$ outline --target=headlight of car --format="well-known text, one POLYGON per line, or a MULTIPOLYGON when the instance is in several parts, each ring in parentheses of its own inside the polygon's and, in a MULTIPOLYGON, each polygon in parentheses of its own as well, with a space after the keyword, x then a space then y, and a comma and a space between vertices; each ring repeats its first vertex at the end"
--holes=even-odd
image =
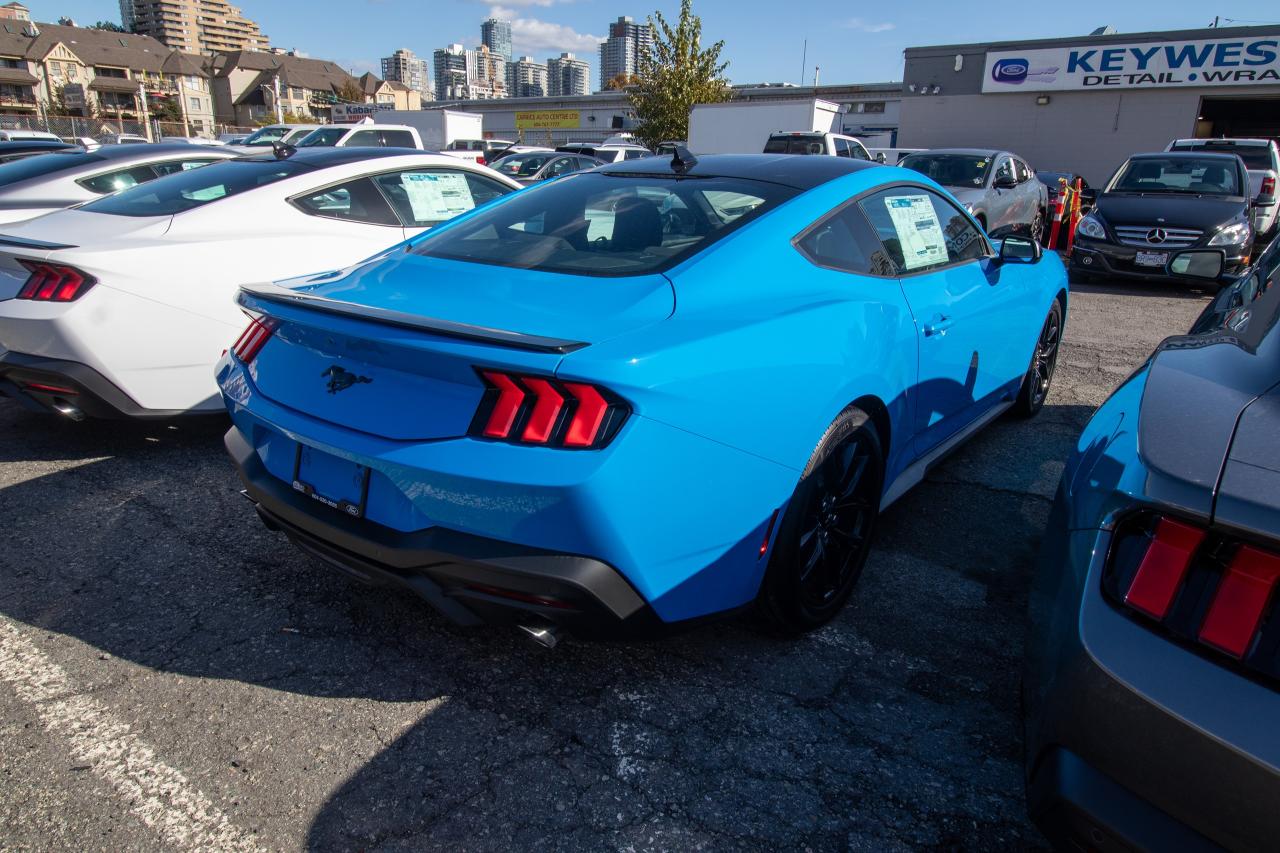
POLYGON ((1102 240, 1106 238, 1106 230, 1100 219, 1095 214, 1089 213, 1079 220, 1077 227, 1077 232, 1082 235, 1094 239, 1102 240))
POLYGON ((1232 245, 1246 242, 1252 234, 1252 229, 1247 220, 1239 220, 1225 227, 1212 237, 1208 245, 1213 246, 1232 245))

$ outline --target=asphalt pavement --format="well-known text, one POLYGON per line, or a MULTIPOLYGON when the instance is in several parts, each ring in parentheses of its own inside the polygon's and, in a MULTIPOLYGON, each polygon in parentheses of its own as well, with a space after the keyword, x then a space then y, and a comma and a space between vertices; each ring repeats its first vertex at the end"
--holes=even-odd
POLYGON ((0 847, 17 850, 417 850, 1037 849, 1044 843, 1024 815, 1018 697, 1026 598, 1033 561, 1064 459, 1094 408, 1169 334, 1183 333, 1209 298, 1206 292, 1182 287, 1076 286, 1049 405, 1032 421, 1001 419, 882 516, 875 549, 850 605, 833 625, 799 640, 779 640, 746 620, 717 624, 659 641, 624 644, 566 640, 550 652, 507 630, 455 631, 416 600, 394 592, 360 587, 316 565, 255 519, 220 445, 226 422, 215 418, 163 424, 65 423, 0 402, 0 847))

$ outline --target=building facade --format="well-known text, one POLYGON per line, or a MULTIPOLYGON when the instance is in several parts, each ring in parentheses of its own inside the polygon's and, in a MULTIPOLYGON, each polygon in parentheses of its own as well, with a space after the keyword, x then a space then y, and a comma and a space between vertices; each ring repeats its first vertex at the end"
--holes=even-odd
POLYGON ((162 109, 182 119, 189 134, 211 134, 214 130, 214 115, 208 71, 201 56, 172 50, 151 37, 53 24, 0 18, 0 114, 37 119, 44 115, 86 118, 89 131, 110 132, 110 121, 137 121, 162 109))
POLYGON ((649 53, 653 42, 653 32, 648 23, 638 24, 632 18, 624 16, 609 24, 607 40, 599 46, 600 74, 600 89, 606 88, 610 81, 620 76, 630 77, 638 74, 640 66, 640 57, 649 53))
POLYGON ((544 64, 538 63, 530 55, 508 64, 508 74, 507 89, 510 97, 519 98, 544 97, 548 95, 548 67, 544 64))
POLYGON ((295 55, 242 51, 219 52, 211 58, 211 80, 217 119, 221 123, 245 126, 276 120, 278 113, 292 114, 305 121, 329 122, 333 120, 333 106, 340 102, 370 103, 378 94, 382 81, 370 74, 358 79, 333 62, 295 55))
POLYGON ((384 80, 398 82, 420 93, 427 93, 430 89, 428 63, 414 54, 411 50, 403 48, 397 50, 390 56, 381 58, 381 72, 384 80))
POLYGON ((557 58, 552 58, 547 61, 548 96, 564 96, 585 95, 590 92, 590 69, 588 63, 578 59, 571 53, 563 53, 557 58))
POLYGON ((474 75, 469 81, 469 96, 473 99, 494 99, 507 97, 507 61, 500 55, 491 51, 487 45, 482 44, 475 50, 474 75))
POLYGON ((242 50, 263 51, 269 47, 269 39, 261 33, 257 23, 245 17, 240 9, 222 0, 120 0, 121 17, 125 30, 150 36, 172 48, 194 53, 211 53, 217 51, 242 50))
POLYGON ((490 18, 481 23, 481 42, 490 52, 499 56, 506 62, 510 62, 512 58, 512 26, 510 21, 494 18, 490 18))
POLYGON ((467 50, 460 44, 452 44, 444 48, 435 50, 433 55, 435 92, 436 100, 457 100, 470 99, 469 81, 474 77, 475 53, 467 50))
POLYGON ((909 48, 905 54, 899 146, 917 148, 955 146, 1008 149, 1023 155, 1037 169, 1078 172, 1095 185, 1101 184, 1133 153, 1163 150, 1174 138, 1219 136, 1280 137, 1280 25, 1125 34, 1105 34, 1044 40, 909 48))

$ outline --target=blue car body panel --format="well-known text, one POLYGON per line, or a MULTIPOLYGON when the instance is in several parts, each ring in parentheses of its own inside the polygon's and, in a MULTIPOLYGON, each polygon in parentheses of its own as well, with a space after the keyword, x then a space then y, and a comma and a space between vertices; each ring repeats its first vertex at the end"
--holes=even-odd
MULTIPOLYGON (((1065 273, 1054 254, 1033 265, 985 260, 904 278, 879 278, 818 267, 791 245, 794 238, 827 213, 862 193, 900 182, 942 190, 907 170, 874 166, 826 181, 793 197, 664 272, 631 277, 576 276, 424 257, 399 248, 360 268, 286 284, 319 296, 457 323, 583 342, 567 353, 539 352, 453 337, 241 297, 245 306, 281 322, 250 366, 229 354, 219 365, 219 381, 234 422, 276 478, 291 480, 299 446, 370 469, 367 519, 403 532, 437 526, 602 561, 617 569, 665 622, 730 610, 755 598, 767 562, 761 547, 825 429, 852 401, 881 412, 887 486, 937 443, 1014 397, 1028 368, 1044 318, 1055 298, 1065 299, 1065 273), (476 369, 489 367, 596 383, 624 400, 633 413, 606 447, 591 452, 520 446, 466 436, 485 389, 476 369), (354 375, 355 385, 330 394, 321 375, 335 364, 354 375), (951 320, 942 334, 925 334, 936 314, 951 320)), ((350 468, 334 473, 334 490, 350 489, 350 468)))

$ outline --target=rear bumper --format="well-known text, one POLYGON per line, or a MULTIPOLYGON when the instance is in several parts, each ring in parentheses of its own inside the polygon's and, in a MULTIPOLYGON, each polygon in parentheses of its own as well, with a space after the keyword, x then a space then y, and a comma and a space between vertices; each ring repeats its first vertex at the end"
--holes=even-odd
POLYGON ((1024 688, 1028 805, 1031 818, 1064 849, 1200 849, 1267 850, 1280 835, 1280 755, 1271 721, 1280 718, 1280 694, 1178 646, 1121 613, 1102 598, 1100 575, 1110 540, 1107 530, 1066 530, 1067 507, 1061 492, 1052 512, 1032 590, 1024 688))
POLYGON ((10 351, 0 353, 0 396, 8 397, 33 410, 55 413, 78 420, 84 417, 103 418, 168 418, 187 413, 181 410, 145 410, 125 392, 92 367, 73 361, 48 358, 10 351))
POLYGON ((270 473, 241 431, 233 426, 224 441, 260 517, 268 527, 285 533, 294 544, 331 567, 366 584, 395 586, 415 593, 452 622, 466 626, 482 624, 556 625, 585 636, 626 636, 653 633, 661 624, 643 598, 616 569, 597 559, 524 546, 438 527, 410 533, 401 532, 361 519, 349 518, 320 505, 270 473))

